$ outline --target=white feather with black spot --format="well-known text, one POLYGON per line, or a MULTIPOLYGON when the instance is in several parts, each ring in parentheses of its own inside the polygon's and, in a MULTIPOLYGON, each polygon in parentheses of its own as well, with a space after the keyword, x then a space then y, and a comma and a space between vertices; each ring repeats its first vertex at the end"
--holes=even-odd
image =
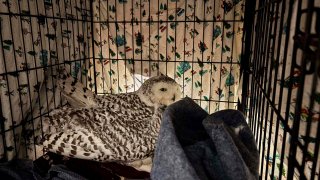
POLYGON ((144 159, 151 156, 153 154, 160 127, 162 113, 165 107, 181 98, 181 93, 179 85, 171 78, 164 76, 157 76, 151 78, 144 82, 138 90, 132 93, 121 94, 101 96, 95 96, 95 101, 98 106, 77 108, 71 107, 64 107, 53 111, 44 121, 44 131, 46 134, 43 139, 43 145, 50 151, 71 157, 101 161, 114 161, 127 162, 144 159))

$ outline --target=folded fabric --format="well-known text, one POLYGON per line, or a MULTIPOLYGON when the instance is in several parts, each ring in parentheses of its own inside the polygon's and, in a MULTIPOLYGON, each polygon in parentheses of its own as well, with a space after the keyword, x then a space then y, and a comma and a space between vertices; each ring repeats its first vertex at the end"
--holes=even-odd
POLYGON ((18 159, 14 159, 10 161, 5 163, 1 163, 0 166, 0 175, 1 179, 9 180, 45 180, 40 175, 35 172, 32 160, 18 159))
POLYGON ((38 168, 42 175, 46 174, 49 171, 53 171, 57 166, 52 166, 53 165, 58 165, 58 166, 63 165, 73 172, 78 174, 87 179, 102 180, 108 179, 119 180, 123 177, 130 179, 147 179, 151 176, 148 172, 140 171, 136 170, 135 168, 120 164, 113 162, 107 162, 103 163, 94 161, 80 159, 70 158, 65 158, 64 156, 60 155, 50 152, 46 153, 46 154, 34 161, 35 166, 38 168), (52 170, 48 170, 51 168, 52 170))
POLYGON ((199 106, 191 98, 185 98, 167 107, 164 113, 160 131, 156 147, 151 174, 151 179, 159 179, 163 180, 168 179, 181 179, 185 180, 204 179, 258 179, 259 155, 253 135, 245 120, 244 116, 240 111, 234 110, 225 110, 219 111, 210 115, 199 106))
POLYGON ((123 177, 130 179, 149 179, 150 175, 148 172, 138 171, 131 167, 123 165, 116 163, 102 163, 98 162, 79 159, 70 158, 66 158, 60 155, 50 152, 41 157, 34 161, 30 160, 19 159, 15 159, 5 163, 0 163, 0 179, 11 180, 77 180, 88 180, 86 179, 103 180, 108 179, 119 180, 123 177))
POLYGON ((62 165, 53 165, 50 169, 48 173, 48 179, 53 180, 87 180, 87 179, 76 173, 69 170, 66 166, 62 165))
POLYGON ((54 165, 50 168, 48 173, 43 175, 39 170, 34 164, 32 160, 16 159, 15 159, 8 162, 0 164, 0 175, 1 179, 9 180, 48 180, 46 179, 55 180, 85 180, 87 179, 83 177, 78 174, 71 171, 65 166, 63 165, 54 165))

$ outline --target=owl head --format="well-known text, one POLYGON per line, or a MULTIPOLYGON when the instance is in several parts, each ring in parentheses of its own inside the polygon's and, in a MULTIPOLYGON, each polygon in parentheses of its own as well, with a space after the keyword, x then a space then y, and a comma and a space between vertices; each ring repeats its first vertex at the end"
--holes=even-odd
POLYGON ((172 78, 162 75, 159 76, 151 77, 143 83, 137 92, 143 102, 144 102, 149 106, 159 107, 163 106, 167 106, 179 100, 182 96, 181 91, 179 84, 172 79, 172 78))

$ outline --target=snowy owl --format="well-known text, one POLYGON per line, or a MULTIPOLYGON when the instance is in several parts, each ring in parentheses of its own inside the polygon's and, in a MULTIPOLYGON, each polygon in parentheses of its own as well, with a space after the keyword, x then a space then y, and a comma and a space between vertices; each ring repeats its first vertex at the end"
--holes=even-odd
POLYGON ((95 100, 95 105, 91 107, 64 107, 54 110, 44 120, 43 131, 45 134, 42 143, 47 150, 59 154, 70 157, 99 161, 113 161, 126 163, 147 158, 153 154, 156 142, 160 128, 161 118, 164 108, 181 98, 181 92, 180 87, 174 80, 169 77, 161 75, 161 76, 152 77, 144 82, 136 92, 102 96, 92 95, 95 100))

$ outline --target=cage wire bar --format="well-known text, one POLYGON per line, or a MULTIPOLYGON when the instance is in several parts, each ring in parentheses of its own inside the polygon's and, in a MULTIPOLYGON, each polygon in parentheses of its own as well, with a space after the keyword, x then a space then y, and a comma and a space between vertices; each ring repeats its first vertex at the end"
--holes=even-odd
MULTIPOLYGON (((36 123, 40 123, 42 128, 42 118, 55 108, 62 105, 61 94, 56 95, 56 87, 53 79, 56 75, 56 70, 61 66, 69 65, 72 70, 79 71, 78 67, 89 68, 89 60, 92 60, 90 48, 93 47, 85 40, 90 37, 93 22, 92 7, 92 2, 86 1, 71 1, 67 0, 61 1, 43 0, 25 1, 25 2, 5 0, 1 2, 0 15, 0 38, 4 72, 0 72, 0 78, 6 80, 7 91, 5 93, 8 97, 9 101, 7 105, 12 117, 21 112, 21 116, 18 121, 11 118, 12 121, 10 126, 6 125, 9 121, 4 117, 3 107, 0 106, 1 147, 4 155, 0 161, 4 162, 8 161, 8 154, 14 151, 15 156, 22 156, 26 158, 34 158, 38 156, 35 146, 35 139, 36 123), (14 104, 11 97, 15 91, 9 87, 15 84, 9 81, 10 77, 18 81, 19 104, 14 104), (13 69, 7 63, 11 63, 5 52, 6 50, 10 51, 12 47, 12 54, 14 58, 13 69), (22 138, 25 142, 25 148, 18 148, 17 143, 21 143, 22 138), (8 139, 12 136, 14 140, 14 144, 9 144, 8 139), (36 83, 32 84, 30 79, 31 75, 35 79, 36 83), (24 63, 18 64, 17 59, 22 58, 24 63), (17 131, 23 133, 21 138, 16 135, 17 131), (14 112, 14 107, 19 107, 20 112, 14 112), (34 152, 28 154, 28 148, 34 149, 34 152), (29 105, 29 109, 22 109, 25 104, 29 105), (23 77, 27 79, 26 83, 21 83, 23 77), (8 19, 9 24, 4 23, 4 19, 8 19), (22 95, 24 88, 29 89, 22 95), (21 46, 15 45, 21 40, 21 46), (10 36, 3 35, 9 31, 10 36), (31 130, 25 128, 31 125, 31 130), (12 24, 17 23, 17 28, 12 24), (22 100, 22 96, 28 97, 22 100), (60 34, 61 39, 57 40, 60 34), (42 62, 37 61, 38 57, 42 62), (67 7, 73 7, 68 10, 67 7), (42 74, 51 74, 49 76, 42 74), (32 95, 34 99, 32 103, 32 95)), ((81 75, 78 80, 86 85, 92 83, 81 75)), ((0 95, 0 102, 3 106, 3 99, 0 95)), ((75 78, 78 75, 72 74, 75 78)))
MULTIPOLYGON (((82 67, 87 70, 91 67, 92 71, 82 71, 80 76, 72 75, 89 87, 97 94, 105 94, 105 92, 97 92, 97 79, 96 63, 104 61, 115 61, 119 71, 119 62, 133 61, 141 63, 141 74, 143 69, 141 62, 147 62, 150 70, 151 64, 150 59, 141 56, 135 59, 129 59, 125 56, 120 58, 117 48, 117 57, 111 57, 109 52, 108 57, 100 57, 95 51, 104 51, 101 42, 109 45, 113 43, 109 37, 104 43, 101 34, 95 33, 107 26, 123 24, 124 28, 132 26, 132 36, 135 29, 141 29, 146 25, 150 35, 150 24, 154 23, 159 27, 157 31, 159 35, 161 25, 171 26, 180 23, 184 24, 184 39, 189 36, 186 31, 188 25, 193 28, 202 25, 198 30, 203 32, 201 39, 203 43, 206 36, 205 24, 213 28, 218 23, 232 23, 243 22, 243 19, 217 19, 213 17, 198 19, 194 14, 187 18, 187 12, 192 10, 189 6, 196 6, 196 1, 184 2, 185 11, 184 15, 177 19, 178 14, 175 12, 173 19, 169 20, 168 8, 163 9, 167 20, 160 19, 160 13, 153 19, 141 19, 142 10, 140 6, 140 20, 135 20, 133 15, 123 11, 125 16, 133 18, 129 21, 116 17, 112 20, 100 20, 102 12, 101 5, 102 1, 67 0, 59 1, 46 0, 22 1, 16 1, 4 0, 0 10, 1 48, 4 62, 4 68, 8 68, 8 59, 4 52, 12 45, 13 67, 0 72, 0 77, 7 81, 8 95, 8 108, 12 117, 16 114, 14 108, 19 107, 22 117, 11 118, 11 125, 5 125, 8 124, 1 107, 0 115, 1 125, 1 133, 4 155, 1 161, 8 161, 7 154, 21 155, 21 151, 25 151, 22 156, 29 158, 36 158, 39 154, 34 150, 32 157, 28 151, 29 147, 19 148, 17 139, 26 141, 31 148, 36 150, 34 140, 37 122, 42 126, 42 118, 55 108, 63 105, 60 94, 56 95, 56 85, 54 81, 55 71, 60 66, 70 66, 70 72, 80 70, 76 68, 82 67), (22 103, 18 105, 14 104, 10 93, 11 85, 10 78, 17 82, 19 89, 27 87, 28 93, 24 94, 29 104, 29 110, 25 110, 22 103), (22 68, 18 67, 17 59, 21 53, 24 63, 22 68), (21 31, 15 34, 13 24, 17 22, 21 31), (28 80, 25 84, 21 84, 21 76, 25 76, 28 80), (34 73, 36 84, 32 84, 29 80, 34 73), (21 130, 25 136, 21 138, 16 136, 21 130), (12 136, 14 144, 10 144, 7 138, 12 136), (4 33, 9 27, 10 33, 4 37, 4 33), (22 45, 18 47, 16 41, 22 41, 22 45), (5 24, 2 19, 8 19, 9 24, 5 24), (84 79, 83 73, 89 77, 84 79), (16 123, 13 119, 20 119, 16 123), (32 96, 37 97, 32 100, 32 96)), ((166 60, 162 60, 160 52, 154 61, 158 63, 158 70, 161 63, 166 69, 164 74, 168 74, 168 66, 175 66, 173 74, 176 74, 176 67, 181 61, 175 56, 171 60, 167 56, 170 50, 169 43, 164 39, 166 60)), ((191 97, 200 104, 225 103, 228 107, 238 102, 231 100, 209 99, 195 98, 195 93, 191 90, 191 97)), ((227 65, 230 72, 233 64, 238 64, 231 55, 231 62, 215 59, 211 56, 207 63, 212 70, 214 65, 227 65)), ((190 63, 192 69, 203 62, 194 61, 195 57, 193 54, 191 60, 185 60, 186 54, 183 54, 184 63, 190 63)), ((171 7, 177 7, 178 1, 158 0, 156 6, 160 7, 160 3, 171 3, 171 7)), ((205 12, 212 4, 205 3, 198 11, 205 12)), ((123 1, 105 1, 108 7, 111 2, 115 2, 118 7, 123 6, 123 1)), ((198 48, 194 36, 190 40, 193 49, 198 48)), ((206 84, 202 76, 198 83, 206 84)), ((218 88, 222 90, 221 76, 218 88)), ((213 93, 210 80, 210 98, 213 93)), ((107 68, 102 67, 102 73, 107 72, 107 68)), ((131 8, 138 5, 132 2, 131 8)), ((135 49, 135 43, 132 41, 132 48, 135 49)), ((110 9, 106 8, 108 18, 110 9)), ((215 48, 212 41, 211 51, 215 48)), ((168 28, 164 32, 168 37, 168 28)), ((151 12, 150 3, 147 11, 151 12)), ((107 29, 108 38, 111 30, 107 29)), ((174 33, 175 38, 178 32, 176 29, 174 33)), ((23 99, 19 93, 20 103, 23 99)), ((232 37, 232 48, 235 40, 232 37)), ((187 43, 183 43, 184 51, 187 43)), ((4 100, 0 95, 0 103, 4 100)), ((141 5, 142 0, 136 2, 141 5)), ((149 37, 149 51, 151 46, 149 37)), ((195 83, 193 77, 190 82, 195 83)), ((107 89, 103 83, 103 90, 107 89)), ((158 39, 158 44, 163 43, 158 39)), ((201 66, 200 71, 205 70, 201 66)), ((121 78, 118 73, 117 79, 121 78)), ((233 54, 233 47, 230 52, 233 54)), ((183 80, 183 87, 186 82, 183 80)), ((178 46, 176 41, 174 46, 178 46)), ((176 48, 171 51, 176 52, 176 48)), ((202 53, 201 58, 205 58, 202 53)), ((214 78, 210 74, 210 79, 214 78)), ((213 111, 209 106, 209 111, 213 111)))
MULTIPOLYGON (((111 57, 110 53, 105 57, 101 57, 95 53, 109 48, 113 42, 109 37, 104 43, 101 34, 103 26, 109 27, 122 24, 124 28, 130 29, 133 37, 136 29, 142 30, 146 25, 149 42, 149 57, 151 48, 150 37, 150 24, 155 23, 158 28, 157 32, 159 36, 161 25, 169 26, 173 23, 184 23, 184 40, 187 35, 186 29, 187 25, 195 28, 197 24, 207 24, 214 27, 216 23, 229 23, 244 22, 241 62, 242 95, 237 102, 228 100, 193 98, 195 92, 191 91, 191 97, 201 103, 228 103, 227 109, 230 104, 238 104, 238 109, 244 112, 255 137, 260 154, 260 179, 277 178, 282 179, 285 170, 287 179, 292 179, 296 175, 302 179, 314 179, 319 171, 319 154, 320 124, 316 124, 316 137, 311 136, 312 120, 312 114, 305 119, 306 123, 302 124, 302 105, 305 99, 306 87, 312 87, 307 97, 312 100, 320 98, 318 88, 320 72, 319 52, 320 48, 320 8, 315 6, 316 0, 258 0, 245 3, 245 12, 244 19, 235 20, 217 19, 197 19, 194 15, 191 20, 187 15, 188 3, 194 5, 196 1, 185 1, 185 8, 184 19, 178 19, 176 12, 172 20, 168 19, 168 8, 166 14, 166 20, 160 19, 159 14, 153 18, 143 19, 141 6, 139 19, 125 11, 125 7, 118 0, 106 1, 107 8, 106 12, 108 18, 110 14, 109 4, 114 1, 116 6, 123 6, 124 18, 120 19, 116 14, 113 20, 97 19, 93 11, 98 10, 97 16, 101 17, 101 2, 92 0, 86 1, 70 1, 66 0, 53 2, 49 0, 42 1, 38 0, 27 1, 27 11, 23 11, 18 2, 18 11, 12 12, 10 5, 11 1, 5 0, 1 6, 7 8, 7 12, 0 12, 0 17, 10 18, 10 24, 4 24, 0 20, 0 30, 1 50, 4 57, 4 48, 8 38, 13 41, 17 38, 13 31, 12 20, 20 19, 19 28, 23 27, 22 22, 26 21, 37 24, 29 28, 32 43, 31 54, 38 48, 43 55, 46 49, 52 64, 37 64, 35 55, 31 58, 35 63, 20 70, 14 62, 14 70, 6 70, 0 76, 6 79, 8 86, 10 86, 9 77, 15 77, 20 85, 19 75, 26 75, 28 81, 27 86, 31 86, 29 79, 30 73, 35 73, 37 83, 33 88, 38 97, 35 105, 32 101, 30 87, 28 93, 31 112, 38 110, 38 115, 29 112, 22 114, 23 118, 20 122, 13 122, 9 129, 5 128, 2 108, 0 108, 0 131, 5 155, 0 161, 4 162, 8 161, 6 154, 14 149, 15 153, 19 154, 15 139, 13 145, 9 146, 6 137, 10 133, 24 129, 30 123, 32 127, 31 137, 35 137, 35 121, 40 120, 53 109, 43 109, 43 101, 49 108, 49 93, 56 93, 52 77, 42 80, 39 74, 43 72, 52 73, 54 69, 61 65, 71 65, 70 70, 79 65, 88 68, 93 67, 93 71, 86 72, 90 79, 78 77, 80 81, 86 84, 97 94, 105 94, 106 87, 104 83, 100 93, 97 88, 97 64, 103 61, 115 61, 115 67, 119 72, 119 62, 125 62, 125 75, 128 60, 141 63, 140 74, 143 74, 143 62, 148 63, 149 70, 152 66, 149 58, 143 58, 142 53, 138 59, 132 50, 132 59, 128 59, 126 52, 121 58, 117 47, 116 57, 111 57), (60 45, 56 39, 58 32, 64 35, 60 42, 63 47, 63 51, 58 51, 60 45), (12 37, 3 37, 3 29, 9 27, 12 37), (60 23, 54 33, 50 33, 53 23, 60 23), (40 81, 44 81, 45 93, 39 89, 40 81), (76 2, 76 8, 67 13, 67 6, 73 6, 76 2), (294 36, 290 36, 289 29, 294 25, 294 36), (294 78, 286 78, 293 75, 299 70, 299 76, 294 78), (292 52, 289 51, 292 38, 294 39, 292 52), (40 37, 50 38, 47 44, 40 37), (302 125, 306 129, 303 135, 300 131, 302 125), (313 149, 313 155, 308 152, 311 145, 313 149), (63 61, 56 60, 55 56, 60 57, 63 61), (279 152, 279 163, 275 160, 279 152), (35 6, 34 14, 29 11, 35 6), (294 112, 290 112, 290 107, 294 107, 294 112), (310 84, 304 83, 311 78, 310 84), (296 15, 297 21, 291 21, 296 15), (124 17, 132 17, 129 21, 124 17), (97 28, 100 34, 95 34, 97 28), (39 37, 34 35, 39 31, 39 37), (101 43, 107 44, 104 48, 101 43), (269 157, 274 160, 269 162, 269 157), (302 141, 301 135, 305 136, 302 141), (44 11, 39 10, 43 7, 44 11), (312 165, 307 164, 311 161, 312 165)), ((175 55, 170 61, 162 58, 158 52, 157 59, 152 60, 158 63, 158 76, 160 64, 165 64, 165 74, 168 75, 168 67, 172 64, 175 68, 180 61, 175 55)), ((222 61, 223 56, 221 51, 221 60, 215 60, 211 55, 209 65, 212 71, 214 65, 230 64, 230 72, 234 61, 228 62, 222 61)), ((308 112, 319 115, 319 110, 314 101, 309 101, 308 106, 308 112)), ((155 0, 156 5, 159 10, 161 2, 170 3, 177 8, 178 1, 172 2, 168 0, 155 0)), ((13 106, 18 106, 11 101, 10 91, 8 91, 11 114, 14 117, 13 106)), ((22 35, 23 46, 21 50, 25 53, 28 39, 22 35)), ((191 64, 192 71, 197 62, 192 54, 192 60, 183 60, 191 64)), ((167 40, 165 40, 165 59, 170 49, 167 40)), ((60 105, 56 95, 53 95, 54 108, 60 105)), ((206 36, 204 25, 200 28, 203 42, 206 36)), ((110 68, 102 67, 102 74, 112 71, 110 64, 110 68)), ((195 36, 189 40, 195 50, 195 36)), ((204 3, 204 7, 196 9, 205 12, 208 4, 204 3)), ((14 57, 19 56, 19 51, 13 51, 14 57)), ((132 0, 130 5, 132 9, 136 6, 132 0)), ((186 74, 182 74, 184 87, 186 74)), ((219 88, 222 88, 220 71, 219 88)), ((210 97, 213 91, 210 80, 210 97)), ((132 49, 136 49, 134 41, 132 41, 132 49)), ((150 2, 147 11, 151 14, 150 2)), ((200 84, 205 83, 201 75, 200 84)), ((107 36, 112 34, 108 27, 107 36)), ((179 32, 175 28, 174 37, 179 32)), ((186 52, 186 42, 182 47, 186 52)), ((25 54, 25 64, 29 57, 25 54)), ((233 55, 234 38, 231 51, 233 55)), ((158 38, 157 43, 164 43, 158 38)), ((13 49, 18 49, 13 42, 13 49)), ((18 104, 22 112, 22 104, 18 104)), ((168 38, 168 28, 165 33, 168 38)), ((138 65, 133 63, 133 69, 138 65)), ((0 105, 3 100, 0 95, 0 105)), ((141 5, 142 0, 136 2, 141 5)), ((118 37, 118 30, 114 33, 118 37)), ((27 148, 25 154, 28 159, 27 148)), ((124 31, 124 36, 129 32, 124 31)), ((27 141, 28 137, 22 137, 27 141)), ((117 79, 121 78, 118 73, 117 79)), ((134 80, 134 91, 136 85, 134 80)), ((183 95, 186 95, 183 88, 183 95)), ((150 71, 146 74, 151 75, 150 71)))
MULTIPOLYGON (((158 27, 157 33, 158 37, 161 34, 160 31, 162 25, 168 27, 164 30, 167 38, 168 36, 168 29, 172 23, 183 23, 185 26, 190 25, 193 29, 198 24, 213 23, 208 26, 213 26, 217 23, 230 23, 243 22, 243 19, 224 19, 223 15, 220 19, 211 18, 198 19, 194 14, 191 19, 185 16, 189 10, 188 4, 192 6, 197 3, 193 1, 182 1, 185 7, 184 20, 178 20, 176 12, 173 18, 169 20, 169 16, 168 9, 163 10, 163 13, 166 18, 165 20, 161 19, 159 13, 153 18, 143 19, 142 14, 143 14, 141 6, 139 9, 140 13, 138 14, 139 18, 138 20, 134 17, 133 13, 126 12, 124 7, 125 3, 133 9, 137 6, 142 4, 143 0, 137 0, 135 5, 133 1, 122 1, 112 0, 106 2, 107 8, 105 13, 108 19, 101 19, 101 12, 102 6, 100 2, 96 3, 96 9, 98 9, 99 18, 94 18, 93 23, 96 25, 99 32, 103 32, 101 27, 105 26, 106 27, 114 26, 119 27, 120 24, 125 28, 132 29, 132 36, 135 30, 138 30, 145 33, 149 36, 149 52, 148 57, 150 57, 150 24, 156 23, 158 27), (109 18, 112 10, 110 7, 113 2, 117 6, 124 6, 117 9, 123 9, 123 16, 120 20, 116 13, 112 19, 109 18), (128 20, 129 16, 132 20, 128 20)), ((143 69, 143 63, 146 63, 150 70, 152 60, 158 64, 158 70, 156 75, 160 75, 159 66, 164 65, 165 70, 164 75, 169 75, 168 70, 170 63, 177 68, 177 64, 182 62, 175 56, 169 59, 168 53, 170 49, 169 43, 165 40, 165 46, 164 59, 161 58, 161 53, 158 53, 158 57, 154 59, 145 58, 141 52, 139 56, 135 55, 134 50, 140 50, 132 40, 131 48, 133 49, 132 53, 134 58, 128 58, 128 53, 123 53, 117 46, 114 58, 110 52, 100 56, 104 52, 102 46, 95 46, 95 49, 99 49, 99 55, 96 54, 93 58, 95 63, 105 61, 115 61, 117 71, 120 70, 119 62, 124 62, 125 71, 131 62, 134 70, 139 65, 140 72, 135 71, 134 73, 140 74, 144 74, 143 69), (121 52, 124 56, 120 56, 121 52)), ((191 98, 199 102, 200 106, 202 102, 215 103, 228 103, 227 107, 229 108, 231 103, 237 106, 238 102, 237 100, 228 100, 196 98, 192 90, 191 92, 191 98)), ((239 62, 218 60, 211 57, 210 62, 204 62, 211 65, 211 71, 214 65, 222 65, 226 64, 231 66, 227 69, 231 71, 232 65, 239 64, 239 62)), ((177 7, 177 3, 181 1, 158 0, 156 1, 150 1, 157 4, 156 7, 160 8, 160 4, 170 4, 174 7, 177 7)), ((189 63, 191 64, 192 72, 195 65, 199 63, 195 59, 194 54, 192 54, 192 60, 185 60, 186 55, 183 53, 183 62, 189 63)), ((99 33, 92 41, 96 44, 103 43, 102 33, 99 33)), ((97 91, 96 93, 101 95, 105 94, 109 94, 106 85, 102 84, 103 87, 101 91, 97 91)), ((106 72, 110 73, 112 70, 110 64, 109 68, 103 66, 101 72, 106 72)), ((197 45, 194 37, 191 39, 192 49, 196 49, 197 45)), ((110 44, 116 43, 108 38, 106 48, 110 50, 110 44)), ((205 12, 208 4, 204 2, 204 6, 198 10, 205 12)), ((203 35, 202 38, 202 42, 205 38, 205 28, 203 25, 201 29, 203 35)), ((220 77, 219 82, 219 89, 222 89, 222 80, 220 77)), ((205 83, 201 75, 200 84, 205 83)), ((109 27, 105 32, 110 36, 109 27)), ((115 36, 121 35, 117 29, 115 36)), ((174 68, 173 76, 176 76, 176 68, 174 68)), ((128 33, 125 29, 123 32, 124 36, 128 33)), ((178 30, 174 30, 174 35, 176 36, 178 30)), ((191 84, 195 83, 193 78, 191 78, 191 84)), ((150 7, 145 7, 147 11, 150 11, 150 7)), ((186 45, 184 42, 183 46, 185 52, 186 45)), ((163 43, 158 39, 157 44, 163 43)), ((184 36, 186 37, 187 32, 183 32, 184 36)), ((224 24, 222 27, 222 32, 224 32, 224 24)), ((231 54, 233 53, 233 48, 231 48, 231 54)), ((97 77, 95 77, 95 84, 97 81, 97 77)), ((111 77, 109 76, 110 80, 108 81, 112 82, 111 77)), ((134 88, 137 81, 134 81, 134 88)), ((149 71, 146 75, 151 75, 149 71)), ((143 81, 142 76, 139 81, 143 81)), ((224 41, 222 41, 222 46, 224 45, 224 41)), ((201 66, 200 71, 204 69, 201 66)), ((118 75, 117 79, 120 79, 119 74, 118 75)), ((193 10, 195 14, 197 10, 193 10)), ((176 48, 172 51, 176 52, 176 48)), ((182 73, 182 77, 186 76, 182 73)), ((185 80, 184 79, 183 84, 184 87, 185 80)), ((209 83, 211 88, 211 80, 209 83)), ((127 92, 126 88, 123 92, 127 92)), ((175 46, 177 46, 176 41, 175 42, 175 46)), ((119 87, 119 81, 117 81, 118 85, 119 87)), ((185 90, 183 87, 183 94, 185 90)), ((121 93, 119 91, 114 93, 121 93)), ((204 58, 202 53, 202 59, 204 58)), ((234 39, 232 45, 234 44, 234 39)))
POLYGON ((239 108, 247 114, 250 126, 255 136, 260 154, 260 179, 280 179, 284 178, 314 179, 319 176, 319 141, 320 137, 319 106, 314 105, 319 102, 319 87, 320 65, 319 61, 320 47, 320 9, 314 5, 318 1, 289 0, 260 0, 250 3, 246 3, 243 55, 241 69, 243 81, 242 98, 239 108), (308 105, 305 109, 309 114, 303 121, 303 103, 308 105), (316 132, 311 135, 311 126, 316 132), (275 162, 278 155, 281 160, 275 162), (293 105, 295 112, 290 112, 293 105), (284 166, 288 164, 287 173, 284 166), (278 167, 278 172, 274 171, 278 167), (280 156, 277 151, 281 152, 280 156))

